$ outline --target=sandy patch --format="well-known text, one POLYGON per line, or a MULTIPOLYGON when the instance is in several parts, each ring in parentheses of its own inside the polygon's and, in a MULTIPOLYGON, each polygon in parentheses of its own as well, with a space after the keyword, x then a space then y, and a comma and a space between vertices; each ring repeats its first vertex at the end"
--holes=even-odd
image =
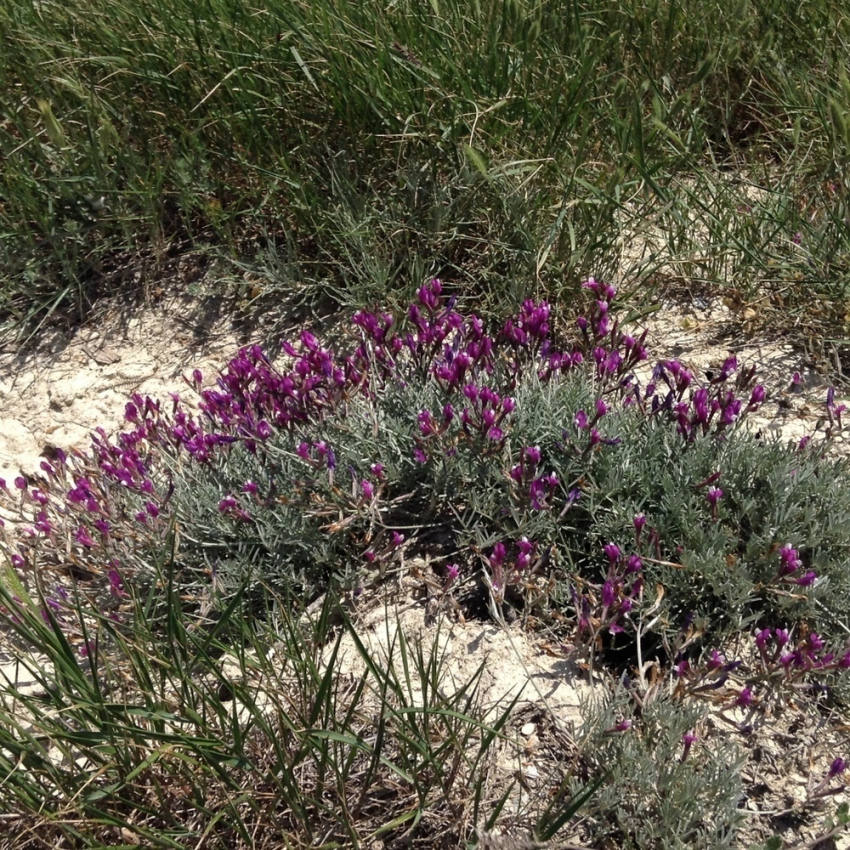
POLYGON ((207 382, 214 380, 219 370, 243 342, 226 319, 199 316, 196 302, 178 301, 140 310, 127 320, 119 316, 108 317, 95 327, 85 327, 69 338, 57 333, 31 353, 8 352, 0 357, 0 476, 11 481, 18 473, 33 474, 51 447, 88 449, 88 435, 98 426, 110 433, 122 427, 125 404, 134 392, 167 400, 171 391, 192 398, 182 376, 200 367, 207 382))

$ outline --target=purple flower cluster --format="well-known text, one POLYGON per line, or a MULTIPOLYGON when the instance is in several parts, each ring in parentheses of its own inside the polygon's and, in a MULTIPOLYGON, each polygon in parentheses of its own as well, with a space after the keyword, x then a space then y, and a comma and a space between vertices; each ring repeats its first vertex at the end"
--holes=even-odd
POLYGON ((482 321, 473 315, 466 320, 454 310, 454 298, 444 306, 441 281, 435 279, 422 286, 418 291, 416 301, 410 305, 407 315, 407 327, 399 327, 391 314, 362 311, 355 313, 352 322, 361 332, 361 342, 353 354, 353 361, 364 371, 366 380, 376 381, 382 378, 398 378, 405 370, 404 354, 420 375, 431 373, 443 384, 453 388, 461 385, 468 370, 475 366, 489 367, 493 341, 484 334, 482 321))
POLYGON ((707 386, 695 387, 692 374, 676 360, 662 361, 657 364, 642 397, 636 395, 635 400, 642 408, 656 414, 665 413, 676 422, 678 432, 688 440, 693 440, 697 434, 721 433, 739 421, 745 414, 757 411, 766 398, 765 388, 760 385, 753 386, 755 367, 750 367, 739 374, 732 388, 728 387, 729 380, 739 368, 737 358, 733 356, 724 361, 719 373, 711 378, 707 386), (746 404, 740 394, 750 392, 750 397, 746 404), (659 391, 661 385, 667 389, 659 391))
POLYGON ((693 664, 680 652, 673 666, 673 672, 677 680, 676 692, 680 696, 685 694, 710 697, 732 707, 747 709, 755 709, 784 687, 792 695, 807 687, 817 688, 821 686, 809 682, 813 674, 840 673, 850 669, 850 643, 839 651, 826 651, 825 640, 815 632, 810 631, 793 640, 790 630, 782 628, 765 628, 755 631, 754 640, 760 669, 750 670, 741 659, 729 661, 718 649, 713 649, 699 664, 693 664), (744 686, 732 688, 731 693, 723 688, 729 683, 732 673, 744 686))
POLYGON ((592 305, 589 317, 578 317, 577 324, 586 350, 594 362, 596 375, 601 380, 610 381, 624 390, 633 384, 633 378, 630 374, 636 365, 649 357, 645 346, 646 332, 638 339, 620 332, 618 320, 612 318, 612 303, 616 295, 616 288, 591 278, 582 285, 592 292, 596 299, 592 305))
POLYGON ((817 581, 817 575, 812 569, 802 572, 804 565, 797 550, 793 549, 789 543, 779 549, 780 559, 780 566, 776 578, 778 582, 806 587, 812 586, 817 581))
POLYGON ((785 629, 774 629, 766 628, 756 632, 755 641, 757 649, 765 670, 769 672, 781 671, 785 679, 799 679, 801 674, 813 671, 840 670, 850 669, 850 645, 838 652, 832 651, 825 652, 825 641, 815 632, 810 632, 799 638, 792 647, 789 631, 785 629))
MULTIPOLYGON (((541 450, 539 446, 531 446, 523 449, 520 454, 520 461, 512 467, 509 474, 512 481, 519 487, 520 491, 527 499, 533 509, 537 511, 550 509, 554 495, 559 483, 558 476, 553 472, 546 474, 541 473, 538 468, 541 461, 541 450)), ((580 495, 580 491, 576 489, 569 494, 567 501, 567 507, 578 499, 580 495)))
POLYGON ((611 542, 602 547, 608 563, 605 581, 601 586, 589 586, 581 593, 575 586, 572 590, 573 602, 577 612, 577 639, 595 647, 602 632, 607 630, 608 634, 615 635, 623 632, 630 614, 641 599, 644 585, 643 562, 639 555, 625 555, 617 544, 611 542))
POLYGON ((548 339, 549 331, 550 305, 545 301, 536 303, 529 298, 522 303, 519 315, 516 321, 510 319, 505 323, 499 339, 506 342, 515 347, 531 347, 539 345, 548 339))
POLYGON ((514 543, 506 544, 500 541, 495 544, 489 557, 486 562, 489 569, 493 589, 499 598, 503 598, 506 587, 518 584, 523 578, 532 575, 540 565, 543 559, 539 552, 537 543, 523 537, 514 543))
MULTIPOLYGON (((678 694, 687 693, 698 695, 710 694, 718 691, 726 685, 729 680, 731 674, 740 668, 743 662, 739 660, 729 661, 719 650, 713 649, 700 664, 693 664, 682 654, 678 655, 673 666, 673 672, 678 681, 677 690, 678 694)), ((744 699, 751 699, 752 691, 744 699)), ((739 693, 736 698, 740 697, 739 693)))

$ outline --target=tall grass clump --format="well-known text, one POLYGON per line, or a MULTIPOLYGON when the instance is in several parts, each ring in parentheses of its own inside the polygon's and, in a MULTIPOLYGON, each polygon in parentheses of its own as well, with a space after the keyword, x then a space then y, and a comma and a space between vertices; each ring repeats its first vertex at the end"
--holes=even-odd
MULTIPOLYGON (((272 624, 247 623, 236 604, 221 612, 213 627, 186 604, 165 575, 157 573, 165 585, 144 594, 127 594, 120 613, 107 614, 81 593, 40 613, 44 600, 29 596, 8 575, 0 593, 12 635, 21 648, 16 678, 0 685, 0 757, 4 824, 0 847, 33 848, 60 842, 76 847, 137 846, 180 848, 199 844, 220 848, 301 846, 360 847, 383 841, 388 846, 455 847, 492 824, 513 786, 494 769, 494 743, 503 739, 511 705, 494 715, 480 700, 480 672, 449 690, 443 664, 431 647, 409 644, 402 635, 385 658, 371 655, 348 624, 334 634, 329 629, 330 603, 311 620, 297 619, 298 601, 280 600, 272 624), (338 676, 342 639, 351 633, 361 671, 346 680, 338 676), (76 632, 88 639, 82 656, 67 638, 76 632), (165 603, 168 615, 159 619, 151 613, 165 603)), ((527 822, 567 822, 588 794, 560 791, 551 799, 524 807, 527 822)))
POLYGON ((822 0, 798 9, 779 2, 735 3, 646 0, 602 4, 576 0, 374 4, 342 0, 205 3, 196 0, 64 3, 3 1, 0 5, 0 144, 5 164, 0 182, 0 310, 18 322, 39 321, 60 306, 82 315, 102 294, 130 290, 154 273, 173 276, 173 259, 191 247, 214 248, 263 274, 243 291, 255 309, 278 303, 282 294, 357 306, 388 298, 394 308, 427 275, 446 275, 479 295, 492 313, 532 292, 560 301, 574 298, 580 280, 594 270, 644 293, 671 279, 729 287, 751 298, 760 286, 798 312, 803 291, 837 299, 845 295, 847 264, 845 169, 848 143, 847 20, 841 2, 822 0))
MULTIPOLYGON (((589 674, 620 682, 614 690, 585 731, 584 776, 600 794, 588 801, 575 772, 554 779, 550 790, 571 815, 582 799, 590 822, 624 846, 663 847, 732 839, 739 820, 736 763, 720 737, 693 731, 711 706, 733 706, 745 715, 732 723, 742 734, 778 710, 843 704, 850 653, 844 617, 850 595, 845 559, 850 533, 846 463, 827 454, 845 411, 829 390, 823 431, 789 447, 751 433, 744 422, 767 398, 754 372, 730 358, 702 385, 678 360, 649 364, 645 340, 621 329, 613 286, 589 279, 587 312, 562 337, 553 333, 549 303, 524 300, 517 315, 492 327, 477 315, 461 313, 436 279, 422 287, 406 313, 355 312, 349 341, 333 351, 307 330, 275 356, 258 346, 242 348, 210 386, 198 370, 186 377, 198 410, 174 394, 168 402, 132 396, 121 434, 94 433, 90 450, 43 461, 41 475, 3 485, 5 510, 17 518, 17 532, 8 538, 4 614, 7 624, 30 649, 22 658, 55 708, 37 713, 49 727, 35 785, 19 792, 22 811, 50 818, 67 831, 71 819, 96 817, 121 823, 142 801, 129 794, 130 779, 157 788, 160 756, 107 732, 148 740, 147 726, 126 718, 130 702, 166 736, 169 757, 215 773, 220 804, 196 788, 190 804, 161 822, 147 796, 146 823, 177 841, 261 821, 254 805, 266 800, 284 830, 316 840, 314 807, 343 821, 327 835, 353 844, 379 834, 433 842, 438 820, 459 808, 469 819, 445 833, 453 840, 494 824, 505 803, 485 795, 487 749, 502 732, 510 712, 488 726, 472 700, 449 701, 435 679, 433 705, 398 707, 401 725, 434 712, 450 726, 455 765, 447 777, 431 731, 416 739, 383 716, 361 728, 360 699, 399 705, 399 684, 363 650, 367 673, 350 698, 319 660, 293 659, 295 679, 253 680, 278 674, 266 643, 282 627, 284 654, 316 652, 335 641, 336 598, 367 600, 401 572, 418 576, 432 612, 511 623, 554 637, 560 652, 589 674), (260 776, 248 729, 296 747, 297 756, 274 749, 274 789, 234 803, 235 788, 260 776), (362 768, 408 790, 381 815, 363 798, 353 807, 349 786, 362 768), (79 744, 99 748, 90 773, 54 776, 49 743, 61 720, 68 759, 79 744), (280 783, 306 758, 322 778, 315 799, 280 783), (322 635, 298 641, 299 614, 311 603, 324 606, 322 635), (253 689, 224 683, 219 660, 234 653, 253 689), (260 697, 274 700, 283 737, 260 719, 260 697), (193 745, 174 739, 173 725, 191 723, 193 745), (303 702, 312 687, 322 711, 303 702), (461 801, 453 796, 460 783, 472 792, 461 801), (666 769, 673 747, 681 768, 666 769), (627 763, 653 762, 636 774, 627 763), (51 659, 57 682, 39 660, 51 659)), ((552 808, 523 822, 549 838, 570 821, 552 808)), ((6 723, 9 769, 32 727, 6 723)))

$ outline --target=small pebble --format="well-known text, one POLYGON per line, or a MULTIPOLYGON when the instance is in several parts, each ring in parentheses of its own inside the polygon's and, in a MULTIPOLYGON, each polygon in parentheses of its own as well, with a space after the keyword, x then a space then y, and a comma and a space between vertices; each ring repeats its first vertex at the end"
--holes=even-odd
POLYGON ((529 722, 523 726, 521 730, 521 734, 526 737, 532 736, 536 731, 536 724, 529 722))

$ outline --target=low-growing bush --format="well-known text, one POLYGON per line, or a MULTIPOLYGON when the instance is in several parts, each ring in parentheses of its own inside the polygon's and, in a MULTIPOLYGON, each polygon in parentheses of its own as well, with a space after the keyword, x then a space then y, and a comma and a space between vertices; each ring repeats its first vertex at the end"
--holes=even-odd
MULTIPOLYGON (((233 589, 247 579, 312 600, 332 585, 354 590, 381 578, 399 560, 426 554, 457 592, 484 576, 498 606, 544 619, 552 609, 574 617, 578 633, 599 636, 597 608, 608 632, 630 629, 647 590, 661 584, 666 593, 654 631, 671 636, 685 617, 711 623, 708 636, 752 626, 778 627, 804 618, 812 628, 826 628, 850 596, 844 552, 850 537, 850 491, 842 482, 846 463, 825 458, 822 445, 783 446, 752 434, 740 425, 766 398, 751 369, 740 371, 733 357, 703 386, 675 360, 647 369, 645 342, 622 332, 612 310, 613 288, 591 280, 592 309, 571 338, 552 340, 548 304, 526 301, 519 316, 490 336, 477 316, 461 316, 436 281, 423 287, 405 319, 359 312, 353 321, 360 338, 343 354, 328 351, 307 331, 275 361, 258 346, 241 350, 209 389, 197 371, 190 382, 199 393, 199 414, 192 414, 176 394, 169 405, 136 395, 126 408, 127 428, 113 440, 98 432, 91 452, 44 462, 42 481, 16 480, 22 515, 30 517, 12 566, 108 576, 113 596, 120 581, 144 581, 138 558, 174 533, 174 579, 183 587, 233 589), (794 558, 781 557, 786 546, 794 547, 794 558)), ((842 410, 829 398, 830 428, 839 428, 842 410)))
MULTIPOLYGON (((169 606, 157 601, 157 589, 167 585, 227 644, 222 611, 267 616, 269 592, 304 606, 327 592, 360 595, 412 563, 432 597, 466 613, 555 632, 566 654, 591 667, 606 666, 630 677, 632 697, 639 701, 662 679, 679 713, 693 710, 684 698, 719 693, 755 710, 807 688, 815 694, 841 682, 850 653, 839 619, 850 599, 846 553, 850 538, 850 498, 845 462, 827 457, 828 440, 841 428, 842 409, 829 391, 825 432, 792 447, 766 440, 742 424, 765 401, 765 389, 732 356, 702 384, 677 360, 648 365, 645 341, 623 331, 614 310, 615 288, 591 279, 589 312, 570 331, 554 333, 548 304, 525 301, 518 315, 491 332, 476 315, 462 315, 437 280, 422 287, 405 317, 359 311, 347 351, 331 351, 306 330, 275 358, 258 346, 242 349, 208 388, 197 371, 187 381, 199 397, 195 414, 175 393, 169 403, 135 396, 126 407, 127 428, 113 439, 98 430, 89 453, 58 454, 38 479, 17 478, 4 503, 25 525, 7 549, 23 593, 37 599, 52 627, 66 628, 68 648, 88 656, 101 638, 114 644, 121 630, 103 620, 133 629, 129 599, 147 598, 143 615, 148 627, 168 632, 169 606), (99 616, 68 618, 69 588, 89 599, 99 616), (750 646, 739 659, 726 655, 730 638, 745 633, 750 646)), ((659 809, 635 815, 665 822, 631 834, 637 847, 668 846, 660 836, 680 829, 659 809)), ((682 810, 682 833, 714 841, 733 821, 704 822, 682 810)), ((665 800, 689 798, 699 776, 682 767, 665 800)), ((726 772, 715 784, 727 810, 734 795, 726 772)), ((9 593, 5 616, 20 620, 15 593, 9 593)), ((642 741, 655 740, 646 716, 642 741)))

